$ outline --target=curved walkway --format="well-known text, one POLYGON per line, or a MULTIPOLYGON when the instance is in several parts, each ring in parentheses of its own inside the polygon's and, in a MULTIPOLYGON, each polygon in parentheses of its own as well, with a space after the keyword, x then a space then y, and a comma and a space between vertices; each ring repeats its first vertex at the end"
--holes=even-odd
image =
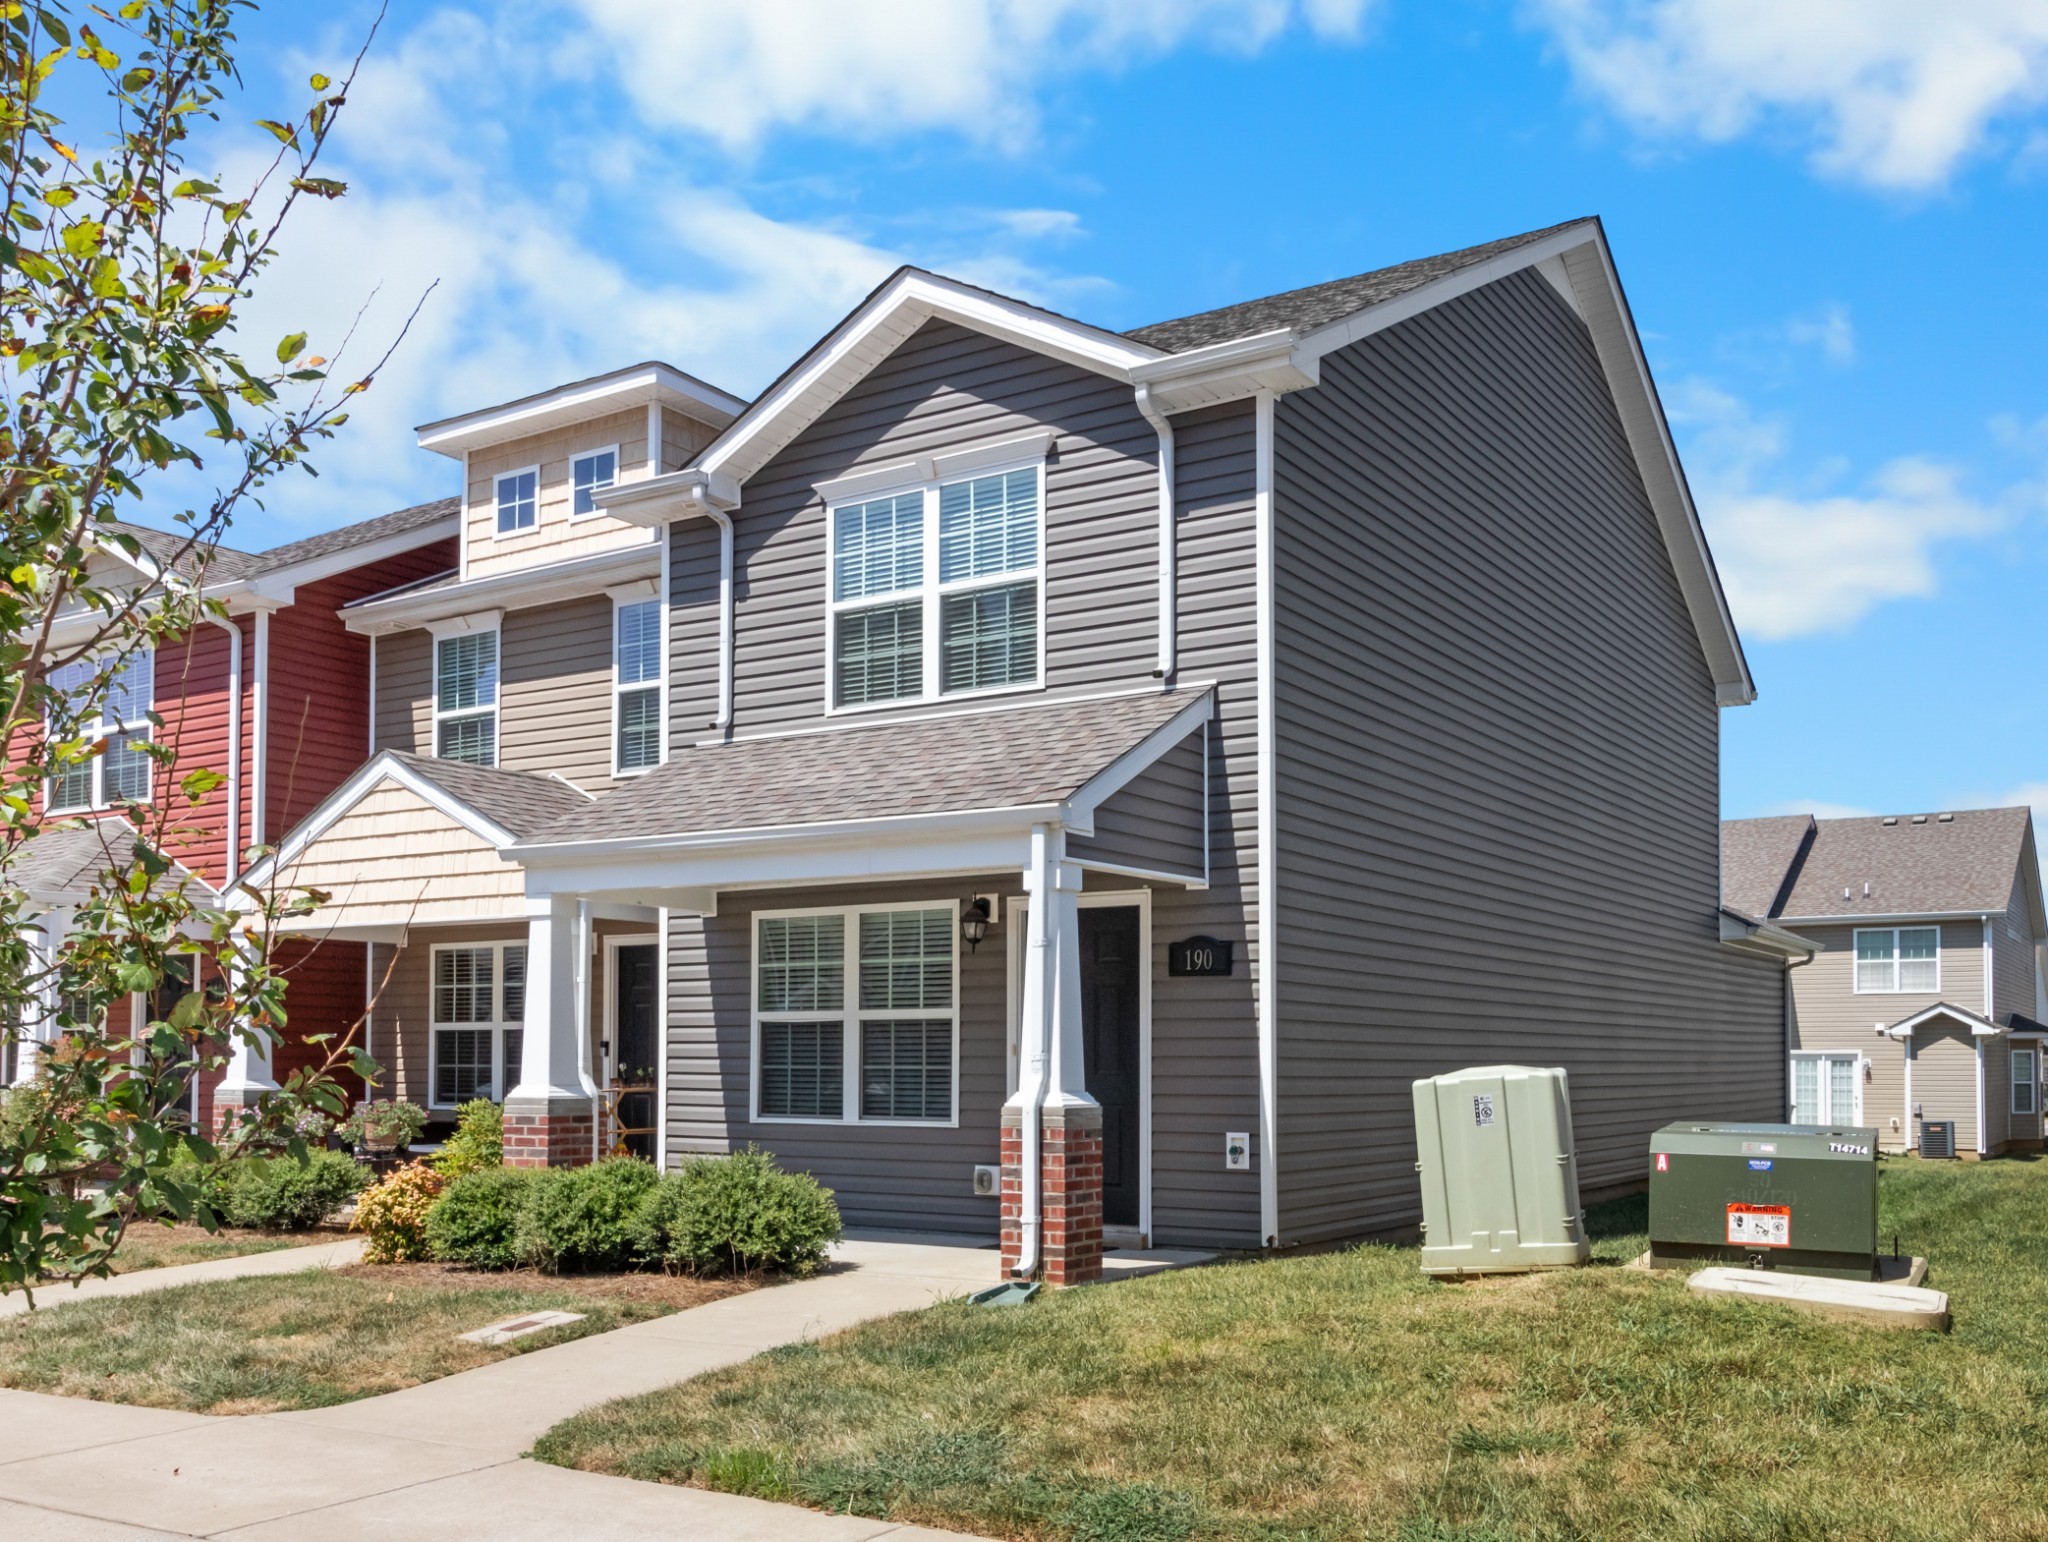
MULTIPOLYGON (((39 1288, 35 1293, 35 1309, 45 1310, 74 1302, 107 1297, 128 1297, 182 1285, 263 1275, 293 1273, 316 1268, 337 1268, 359 1262, 364 1243, 362 1238, 348 1238, 329 1243, 308 1244, 184 1265, 175 1265, 39 1288)), ((0 1318, 24 1314, 30 1310, 30 1300, 18 1290, 0 1296, 0 1318)))
MULTIPOLYGON (((828 1272, 527 1354, 388 1395, 318 1410, 241 1418, 183 1414, 0 1389, 0 1534, 14 1542, 67 1542, 88 1538, 393 1539, 479 1530, 497 1542, 645 1542, 651 1537, 750 1542, 911 1542, 947 1534, 726 1495, 554 1468, 522 1457, 537 1435, 584 1407, 665 1386, 748 1358, 761 1351, 993 1284, 999 1267, 994 1249, 929 1237, 871 1235, 840 1244, 828 1272)), ((1163 1253, 1113 1255, 1111 1277, 1199 1261, 1207 1254, 1163 1253)))

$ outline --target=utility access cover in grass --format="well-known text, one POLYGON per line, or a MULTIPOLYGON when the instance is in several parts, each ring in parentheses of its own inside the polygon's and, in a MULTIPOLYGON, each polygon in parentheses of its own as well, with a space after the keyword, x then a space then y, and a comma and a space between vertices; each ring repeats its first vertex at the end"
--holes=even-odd
POLYGON ((585 1314, 562 1311, 541 1311, 503 1320, 475 1331, 458 1335, 461 1340, 496 1346, 530 1334, 584 1320, 585 1314))

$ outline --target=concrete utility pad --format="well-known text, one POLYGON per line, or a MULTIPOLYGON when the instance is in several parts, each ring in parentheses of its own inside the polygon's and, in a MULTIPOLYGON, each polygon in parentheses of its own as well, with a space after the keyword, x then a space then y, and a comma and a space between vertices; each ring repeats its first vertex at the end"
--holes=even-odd
POLYGON ((1692 1275, 1687 1288, 1703 1295, 1770 1301, 1813 1313, 1877 1328, 1948 1330, 1951 1320, 1946 1292, 1889 1283, 1842 1280, 1771 1271, 1710 1267, 1692 1275))
POLYGON ((458 1336, 460 1340, 495 1346, 554 1327, 583 1320, 586 1314, 552 1310, 532 1313, 504 1320, 458 1336))

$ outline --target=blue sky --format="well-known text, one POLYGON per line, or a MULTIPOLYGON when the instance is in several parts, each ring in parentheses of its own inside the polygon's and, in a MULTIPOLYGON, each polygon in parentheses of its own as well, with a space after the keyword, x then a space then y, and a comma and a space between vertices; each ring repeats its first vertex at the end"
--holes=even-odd
MULTIPOLYGON (((303 221, 247 325, 258 340, 304 326, 321 352, 374 289, 364 331, 386 335, 431 280, 440 286, 315 483, 294 478, 237 529, 236 545, 261 545, 454 490, 454 466, 413 447, 411 425, 651 355, 750 395, 901 260, 940 268, 1119 329, 1592 213, 1604 218, 1762 688, 1758 704, 1724 714, 1726 810, 1920 809, 2048 798, 2048 379, 2041 367, 2048 330, 2048 10, 2036 0, 1869 0, 1812 8, 1764 0, 779 0, 547 0, 446 6, 398 0, 345 117, 334 161, 357 192, 303 221)), ((374 9, 359 0, 273 7, 244 26, 250 117, 294 99, 312 68, 333 70, 374 9)), ((210 151, 230 172, 249 164, 255 142, 226 130, 210 151)))

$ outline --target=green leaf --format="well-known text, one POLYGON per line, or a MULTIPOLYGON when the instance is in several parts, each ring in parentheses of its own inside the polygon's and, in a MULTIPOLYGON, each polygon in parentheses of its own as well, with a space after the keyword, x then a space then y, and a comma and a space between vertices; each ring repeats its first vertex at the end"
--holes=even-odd
POLYGON ((287 126, 274 120, 258 119, 256 125, 267 130, 282 143, 289 145, 295 137, 294 130, 287 126))
POLYGON ((58 17, 44 9, 39 11, 39 18, 45 31, 59 44, 68 47, 72 40, 68 27, 58 17))
POLYGON ((127 72, 121 79, 121 89, 125 92, 133 93, 141 90, 150 84, 156 77, 156 71, 145 67, 137 67, 127 72))
POLYGON ((307 333, 299 332, 290 335, 281 340, 277 347, 276 356, 280 364, 290 364, 304 351, 307 341, 307 333))
POLYGON ((227 779, 224 773, 209 769, 194 770, 181 780, 181 789, 189 801, 198 802, 211 792, 225 785, 227 779))

